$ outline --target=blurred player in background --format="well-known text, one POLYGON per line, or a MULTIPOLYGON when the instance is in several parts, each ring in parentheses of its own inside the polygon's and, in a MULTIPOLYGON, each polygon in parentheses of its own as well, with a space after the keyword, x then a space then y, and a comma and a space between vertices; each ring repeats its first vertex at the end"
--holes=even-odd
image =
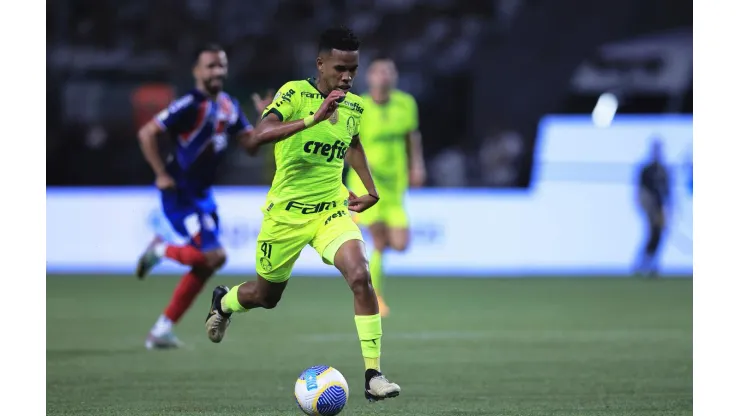
MULTIPOLYGON (((370 66, 367 76, 370 93, 363 95, 365 110, 363 114, 360 133, 368 160, 378 191, 384 197, 375 207, 356 216, 358 223, 369 229, 372 237, 374 249, 370 257, 370 268, 373 285, 377 294, 381 315, 386 317, 390 311, 384 300, 383 256, 387 247, 400 252, 407 249, 409 242, 409 225, 404 200, 409 185, 416 187, 423 185, 426 175, 420 134, 418 130, 418 114, 416 101, 411 95, 396 89, 398 75, 393 61, 389 59, 377 59, 370 66)), ((347 187, 357 194, 366 192, 362 182, 355 172, 350 171, 347 176, 347 187)))
MULTIPOLYGON (((380 371, 380 353, 382 329, 376 296, 372 286, 365 249, 360 231, 349 215, 349 210, 361 212, 371 207, 382 197, 377 193, 360 139, 360 119, 364 109, 362 99, 350 92, 359 63, 359 40, 348 28, 326 30, 320 37, 317 60, 318 78, 288 82, 280 88, 273 101, 265 110, 250 142, 249 148, 275 142, 276 173, 263 210, 264 216, 257 242, 256 263, 257 279, 229 289, 221 285, 214 289, 212 303, 206 322, 207 335, 214 343, 222 340, 233 313, 246 312, 255 308, 273 309, 278 303, 287 285, 295 262, 306 245, 311 245, 327 264, 333 265, 343 274, 353 293, 355 321, 365 365, 365 397, 372 401, 398 396, 400 386, 388 381, 380 371), (341 182, 345 158, 358 174, 368 192, 359 197, 348 192, 341 182)), ((322 300, 316 299, 318 308, 322 300)))
POLYGON ((658 277, 658 253, 666 227, 666 221, 670 204, 670 182, 667 168, 663 162, 662 145, 660 141, 656 140, 652 144, 650 160, 640 168, 638 184, 638 197, 641 208, 646 218, 648 239, 643 246, 637 262, 636 269, 636 274, 658 277))
POLYGON ((219 241, 219 219, 212 189, 218 164, 227 146, 229 137, 237 137, 243 142, 252 135, 253 128, 241 110, 238 102, 222 90, 228 69, 227 56, 219 45, 208 45, 198 50, 194 60, 193 73, 196 87, 175 101, 141 129, 138 134, 143 155, 156 175, 156 187, 160 190, 163 211, 175 231, 189 242, 182 246, 169 244, 156 237, 138 260, 136 274, 141 280, 165 257, 190 268, 177 285, 169 304, 150 331, 145 342, 147 348, 173 348, 182 345, 171 330, 188 309, 204 286, 205 282, 226 262, 226 254, 219 241), (159 154, 157 136, 165 131, 172 141, 174 150, 165 163, 159 154))

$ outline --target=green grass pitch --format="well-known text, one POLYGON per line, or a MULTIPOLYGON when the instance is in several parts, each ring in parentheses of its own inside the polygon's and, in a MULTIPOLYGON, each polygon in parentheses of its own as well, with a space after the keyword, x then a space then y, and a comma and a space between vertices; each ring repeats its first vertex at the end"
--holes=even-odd
POLYGON ((47 415, 261 415, 300 415, 293 398, 294 381, 304 367, 324 363, 338 368, 349 381, 350 397, 342 415, 513 415, 523 416, 582 415, 692 415, 692 280, 686 279, 652 281, 628 279, 389 279, 387 299, 393 313, 384 323, 382 367, 389 377, 403 386, 401 397, 370 405, 363 398, 363 366, 353 320, 351 293, 341 279, 293 278, 280 305, 272 311, 257 310, 235 317, 222 344, 210 344, 202 326, 214 284, 235 284, 242 280, 234 277, 216 277, 176 329, 187 348, 175 351, 145 351, 144 336, 169 299, 177 279, 156 276, 141 282, 130 276, 48 276, 47 281, 47 415))

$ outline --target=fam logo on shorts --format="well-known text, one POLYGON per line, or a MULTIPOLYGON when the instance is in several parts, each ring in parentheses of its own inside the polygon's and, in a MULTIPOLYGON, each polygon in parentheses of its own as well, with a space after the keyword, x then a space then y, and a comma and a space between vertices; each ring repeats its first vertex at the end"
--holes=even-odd
POLYGON ((270 261, 267 257, 261 257, 260 260, 260 264, 263 270, 267 272, 269 272, 271 271, 273 267, 270 261))

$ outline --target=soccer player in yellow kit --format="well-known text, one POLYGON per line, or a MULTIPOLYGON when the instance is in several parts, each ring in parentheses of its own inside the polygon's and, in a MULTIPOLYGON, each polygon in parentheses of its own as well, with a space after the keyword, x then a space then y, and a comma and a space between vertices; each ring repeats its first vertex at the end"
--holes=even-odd
POLYGON ((280 88, 273 101, 263 110, 262 118, 246 145, 253 151, 260 145, 275 141, 276 172, 263 209, 264 216, 257 242, 256 263, 257 279, 229 289, 222 285, 214 289, 211 307, 206 320, 206 330, 211 341, 220 343, 229 324, 231 315, 257 308, 271 309, 277 305, 287 284, 294 264, 305 245, 311 245, 327 264, 338 267, 354 294, 355 321, 365 363, 365 397, 372 401, 398 396, 401 388, 381 374, 379 364, 382 330, 377 300, 371 281, 365 249, 360 230, 350 217, 349 211, 362 212, 375 204, 381 197, 376 191, 360 139, 360 120, 364 110, 362 98, 349 92, 358 67, 359 57, 359 41, 350 30, 342 27, 328 30, 321 35, 317 60, 318 78, 288 82, 280 88), (359 197, 348 192, 341 181, 345 158, 358 174, 368 192, 359 197))
MULTIPOLYGON (((384 300, 383 269, 383 252, 389 248, 398 251, 405 251, 409 242, 408 218, 404 203, 405 195, 409 186, 422 186, 426 175, 421 144, 421 136, 418 130, 418 114, 416 101, 411 95, 395 88, 398 76, 394 62, 388 59, 377 59, 370 66, 367 77, 370 93, 363 95, 364 106, 360 134, 377 189, 384 198, 371 209, 355 216, 360 225, 368 228, 372 237, 374 249, 370 258, 370 268, 372 283, 377 295, 381 316, 388 316, 389 309, 384 300)), ((355 172, 348 172, 347 187, 355 193, 366 193, 363 182, 355 172)))

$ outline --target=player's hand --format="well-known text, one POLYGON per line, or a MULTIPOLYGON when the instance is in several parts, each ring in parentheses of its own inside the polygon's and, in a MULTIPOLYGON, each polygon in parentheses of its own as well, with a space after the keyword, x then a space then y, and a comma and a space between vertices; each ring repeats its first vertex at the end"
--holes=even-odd
POLYGON ((266 107, 272 102, 275 94, 273 89, 268 90, 267 94, 263 97, 256 93, 253 93, 251 97, 254 106, 258 114, 261 115, 266 107))
POLYGON ((164 173, 164 174, 157 175, 155 182, 156 187, 161 190, 165 190, 174 189, 176 184, 173 178, 168 174, 164 173))
POLYGON ((419 187, 423 186, 426 181, 426 170, 422 167, 415 167, 411 169, 409 176, 409 182, 412 187, 419 187))
POLYGON ((366 210, 374 205, 378 202, 378 198, 374 196, 367 194, 359 197, 351 191, 349 191, 349 198, 348 209, 351 211, 360 213, 366 210))
POLYGON ((332 90, 322 103, 320 107, 314 115, 314 119, 317 123, 323 121, 327 119, 337 110, 338 106, 338 102, 344 99, 345 95, 344 91, 336 90, 332 90))

